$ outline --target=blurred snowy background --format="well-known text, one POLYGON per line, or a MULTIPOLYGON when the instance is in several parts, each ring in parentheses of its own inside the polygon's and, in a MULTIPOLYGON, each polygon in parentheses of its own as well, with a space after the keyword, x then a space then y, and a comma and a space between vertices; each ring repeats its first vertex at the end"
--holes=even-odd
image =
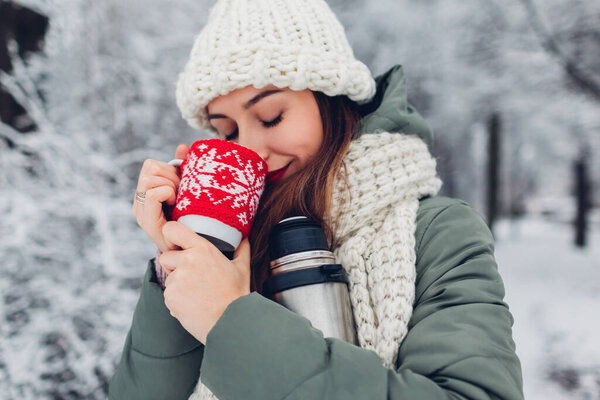
MULTIPOLYGON (((174 84, 213 1, 105 0, 0 0, 0 260, 0 399, 102 399, 122 349, 147 262, 155 250, 133 219, 131 207, 137 174, 144 158, 171 160, 176 144, 203 138, 180 118, 174 99, 174 84)), ((439 171, 444 180, 443 194, 468 200, 492 223, 497 240, 497 258, 515 320, 514 334, 524 371, 526 399, 600 399, 600 347, 596 342, 600 318, 600 237, 598 156, 600 152, 600 3, 596 0, 376 0, 329 0, 345 27, 356 54, 377 76, 395 64, 404 65, 410 99, 434 127, 439 171), (584 246, 575 246, 576 191, 575 161, 586 168, 588 200, 584 246), (496 174, 488 173, 490 132, 495 130, 499 141, 496 174)))

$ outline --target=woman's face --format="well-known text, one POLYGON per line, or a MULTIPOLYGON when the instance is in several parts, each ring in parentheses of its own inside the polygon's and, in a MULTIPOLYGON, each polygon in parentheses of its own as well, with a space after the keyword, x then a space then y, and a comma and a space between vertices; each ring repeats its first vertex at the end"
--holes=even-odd
POLYGON ((208 119, 218 132, 220 138, 233 141, 255 151, 266 161, 270 172, 287 168, 275 174, 269 174, 268 180, 285 179, 306 166, 310 158, 318 152, 323 140, 323 129, 319 109, 311 90, 295 91, 288 88, 278 88, 271 85, 261 89, 249 86, 234 91, 214 99, 207 105, 208 119))

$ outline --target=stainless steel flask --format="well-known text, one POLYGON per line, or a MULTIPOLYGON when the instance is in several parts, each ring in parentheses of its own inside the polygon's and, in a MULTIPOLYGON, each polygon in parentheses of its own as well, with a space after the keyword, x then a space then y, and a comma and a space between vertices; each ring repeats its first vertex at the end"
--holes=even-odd
POLYGON ((282 220, 271 230, 269 245, 271 275, 263 285, 263 292, 265 296, 308 319, 314 328, 320 329, 325 337, 335 337, 356 345, 358 344, 349 295, 347 274, 341 264, 336 264, 333 254, 328 248, 327 241, 321 226, 315 221, 304 216, 297 216, 282 220))

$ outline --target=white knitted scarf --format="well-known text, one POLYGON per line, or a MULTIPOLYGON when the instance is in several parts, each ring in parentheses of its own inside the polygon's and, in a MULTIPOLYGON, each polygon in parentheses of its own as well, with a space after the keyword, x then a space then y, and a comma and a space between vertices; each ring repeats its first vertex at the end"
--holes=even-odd
MULTIPOLYGON (((333 250, 336 261, 344 266, 349 276, 349 290, 360 347, 372 350, 381 358, 384 367, 394 369, 399 347, 407 332, 407 325, 412 315, 415 290, 415 240, 416 218, 420 197, 437 194, 442 184, 436 173, 436 163, 424 142, 417 136, 394 133, 382 132, 374 134, 365 134, 352 142, 344 160, 348 174, 348 187, 341 178, 335 181, 332 202, 332 215, 337 216, 339 211, 344 211, 338 221, 337 233, 341 244, 333 250)), ((188 400, 218 399, 200 380, 188 400)))

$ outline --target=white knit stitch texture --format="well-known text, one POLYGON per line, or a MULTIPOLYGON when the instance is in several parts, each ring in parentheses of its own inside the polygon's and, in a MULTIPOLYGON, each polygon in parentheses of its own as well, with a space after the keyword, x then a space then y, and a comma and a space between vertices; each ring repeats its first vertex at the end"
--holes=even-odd
POLYGON ((375 92, 375 82, 367 66, 356 59, 348 42, 342 25, 324 0, 219 0, 211 9, 208 22, 196 38, 187 63, 179 76, 176 89, 176 99, 183 118, 194 128, 214 130, 207 120, 205 106, 213 99, 237 89, 252 85, 259 89, 269 85, 296 90, 309 89, 322 92, 329 96, 346 95, 351 99, 360 103, 370 100, 375 92))
MULTIPOLYGON (((375 134, 365 134, 351 143, 350 148, 344 159, 348 173, 348 191, 340 178, 335 181, 332 216, 338 215, 338 210, 346 210, 339 219, 338 235, 342 243, 333 251, 337 262, 342 264, 349 275, 349 290, 360 347, 374 351, 380 358, 384 367, 394 369, 399 347, 407 332, 407 325, 412 315, 415 290, 415 222, 420 196, 437 194, 441 186, 441 181, 436 175, 436 163, 422 140, 415 136, 384 132, 375 134)), ((216 400, 216 396, 199 381, 189 400, 216 400)))

